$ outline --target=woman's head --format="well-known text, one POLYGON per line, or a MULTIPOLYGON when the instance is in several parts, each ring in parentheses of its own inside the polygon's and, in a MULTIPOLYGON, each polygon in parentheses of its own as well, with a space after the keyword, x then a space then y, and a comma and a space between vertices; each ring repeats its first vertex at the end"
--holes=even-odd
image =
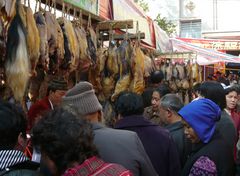
POLYGON ((230 86, 232 87, 227 87, 225 90, 226 104, 226 108, 232 110, 230 109, 235 109, 237 104, 238 98, 238 89, 234 86, 230 86))
POLYGON ((166 85, 164 84, 162 84, 155 89, 154 90, 152 94, 152 98, 151 102, 153 110, 156 111, 158 110, 160 102, 160 99, 165 95, 169 93, 171 93, 171 92, 170 88, 166 85))
POLYGON ((194 143, 201 141, 204 143, 208 143, 212 137, 214 133, 215 129, 215 124, 220 118, 221 114, 221 110, 217 104, 210 100, 205 98, 203 98, 192 102, 185 106, 178 112, 182 119, 184 127, 184 132, 187 138, 188 138, 194 143))

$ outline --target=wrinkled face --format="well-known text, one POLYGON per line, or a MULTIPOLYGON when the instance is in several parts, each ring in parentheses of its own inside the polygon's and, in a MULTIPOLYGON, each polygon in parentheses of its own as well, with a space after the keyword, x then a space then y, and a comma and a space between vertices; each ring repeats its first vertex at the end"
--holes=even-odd
POLYGON ((192 142, 190 143, 199 143, 200 141, 200 140, 193 128, 183 119, 182 118, 182 123, 184 127, 184 133, 187 139, 188 139, 192 142))
POLYGON ((160 96, 158 92, 156 91, 154 91, 152 95, 151 103, 152 105, 152 109, 155 111, 157 111, 159 107, 160 101, 160 96))
POLYGON ((51 91, 49 95, 50 99, 54 106, 59 106, 61 103, 63 95, 64 96, 66 92, 65 90, 57 90, 54 92, 51 91))
POLYGON ((236 106, 238 98, 237 92, 235 91, 231 91, 233 92, 229 92, 226 96, 226 101, 227 109, 234 109, 236 106))

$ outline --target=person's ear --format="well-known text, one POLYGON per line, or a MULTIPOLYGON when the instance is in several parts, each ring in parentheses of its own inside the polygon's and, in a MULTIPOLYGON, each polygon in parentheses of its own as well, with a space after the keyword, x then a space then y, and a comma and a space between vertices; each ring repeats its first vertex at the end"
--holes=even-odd
POLYGON ((171 118, 173 112, 168 108, 167 111, 167 117, 170 118, 171 118))
POLYGON ((102 111, 98 111, 98 121, 101 122, 102 122, 103 118, 103 112, 102 111))

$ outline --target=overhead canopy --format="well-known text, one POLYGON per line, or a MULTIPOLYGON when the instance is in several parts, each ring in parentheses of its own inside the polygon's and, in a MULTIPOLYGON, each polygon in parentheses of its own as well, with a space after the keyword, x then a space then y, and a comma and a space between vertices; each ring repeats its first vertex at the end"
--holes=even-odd
POLYGON ((213 64, 219 62, 223 62, 240 63, 240 58, 229 54, 227 54, 210 49, 203 48, 190 43, 185 42, 181 40, 173 38, 169 39, 171 40, 173 48, 174 51, 189 52, 195 52, 197 55, 197 63, 200 65, 208 65, 213 64))

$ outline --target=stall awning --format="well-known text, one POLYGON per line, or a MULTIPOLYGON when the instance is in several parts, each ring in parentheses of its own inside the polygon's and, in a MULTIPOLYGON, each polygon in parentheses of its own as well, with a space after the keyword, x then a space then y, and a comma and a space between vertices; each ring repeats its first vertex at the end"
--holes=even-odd
POLYGON ((169 39, 171 40, 173 48, 174 51, 189 52, 195 52, 197 55, 197 63, 200 65, 208 65, 213 64, 219 62, 223 62, 240 63, 240 58, 229 54, 227 54, 213 50, 214 49, 208 49, 197 46, 190 43, 185 42, 181 40, 173 38, 169 39))

